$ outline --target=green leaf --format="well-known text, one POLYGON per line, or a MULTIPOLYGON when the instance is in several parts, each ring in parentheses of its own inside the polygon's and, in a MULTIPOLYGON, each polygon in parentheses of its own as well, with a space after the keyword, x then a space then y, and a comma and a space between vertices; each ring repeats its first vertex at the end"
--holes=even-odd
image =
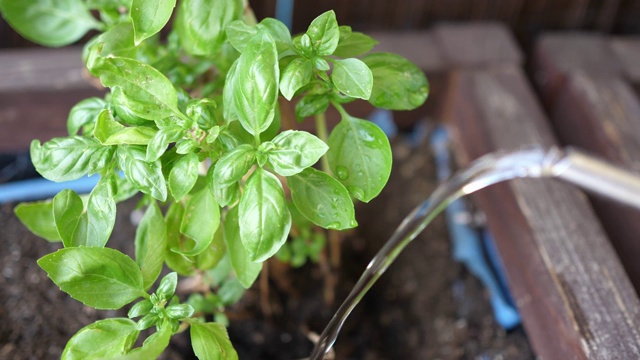
MULTIPOLYGON (((96 55, 103 57, 113 56, 129 58, 135 58, 138 51, 134 43, 134 31, 132 21, 126 21, 113 26, 107 31, 98 36, 89 46, 89 52, 96 52, 96 55)), ((90 55, 88 59, 85 60, 89 69, 92 70, 95 58, 92 59, 90 55)))
POLYGON ((231 203, 233 192, 230 188, 236 184, 251 168, 255 162, 256 157, 255 149, 250 145, 244 144, 237 147, 223 156, 215 165, 212 179, 209 183, 211 190, 220 206, 225 206, 231 203))
POLYGON ((167 241, 167 230, 165 222, 160 209, 155 201, 151 201, 151 203, 147 209, 136 231, 135 242, 135 253, 136 261, 140 268, 143 279, 143 285, 145 289, 149 289, 156 280, 160 273, 164 262, 164 255, 166 251, 167 241))
POLYGON ((178 278, 177 273, 173 272, 164 276, 161 281, 155 293, 162 299, 167 300, 172 298, 175 293, 177 286, 178 278))
POLYGON ((15 213, 19 220, 34 234, 48 241, 53 242, 60 241, 61 238, 56 227, 53 211, 53 205, 51 201, 39 201, 41 202, 22 203, 18 204, 14 210, 15 213))
POLYGON ((231 22, 241 18, 244 9, 242 0, 184 0, 180 2, 178 10, 175 27, 180 39, 180 42, 185 51, 192 55, 215 55, 219 50, 225 39, 225 27, 231 22))
POLYGON ((83 100, 76 104, 70 111, 67 122, 67 129, 70 136, 76 135, 82 126, 87 124, 96 122, 98 117, 98 116, 107 105, 104 100, 96 97, 92 97, 83 100))
POLYGON ((281 74, 280 85, 280 90, 285 98, 290 101, 298 90, 308 84, 313 79, 313 64, 310 60, 299 57, 290 62, 281 74))
POLYGON ((80 220, 84 213, 84 205, 82 200, 78 194, 73 190, 65 189, 56 195, 53 200, 53 214, 55 221, 56 227, 60 237, 63 241, 64 247, 69 247, 73 246, 74 232, 80 220))
POLYGON ((94 137, 104 145, 106 140, 112 135, 125 128, 126 127, 119 123, 113 118, 111 111, 108 109, 104 109, 99 113, 93 133, 94 137))
POLYGON ((152 124, 153 121, 141 118, 135 114, 129 107, 129 100, 120 87, 116 86, 111 89, 111 101, 112 107, 119 120, 126 124, 135 125, 145 125, 152 124))
POLYGON ((192 258, 181 254, 171 249, 175 249, 180 252, 185 250, 185 239, 180 232, 180 227, 184 214, 185 209, 181 203, 173 202, 169 208, 165 216, 165 220, 167 227, 167 247, 165 255, 165 262, 170 269, 182 275, 191 275, 195 269, 195 264, 192 258))
POLYGON ((291 216, 287 207, 281 183, 274 175, 261 168, 257 168, 247 181, 239 205, 239 218, 240 236, 243 244, 248 253, 251 260, 255 262, 262 262, 276 253, 286 240, 291 226, 291 216))
POLYGON ((278 56, 273 38, 265 31, 259 31, 250 41, 238 60, 233 79, 233 102, 239 119, 243 127, 255 137, 266 130, 274 119, 276 105, 279 92, 278 82, 279 78, 278 56))
POLYGON ((126 354, 133 346, 139 334, 134 321, 124 318, 111 318, 97 321, 79 330, 67 343, 62 354, 61 359, 66 360, 85 360, 109 358, 126 354))
POLYGON ((197 323, 193 322, 191 326, 190 334, 193 348, 195 355, 201 360, 237 360, 238 356, 229 339, 226 329, 222 324, 216 323, 197 323))
POLYGON ((369 100, 375 106, 387 109, 398 110, 409 110, 414 109, 422 105, 425 101, 429 92, 429 86, 426 78, 423 72, 415 65, 401 56, 395 54, 385 53, 377 53, 366 56, 363 60, 371 70, 373 74, 373 87, 371 96, 369 100))
POLYGON ((176 4, 176 0, 159 0, 155 1, 139 0, 133 0, 131 6, 130 15, 133 21, 133 24, 135 36, 135 44, 138 45, 143 41, 157 33, 166 25, 170 18, 176 4))
POLYGON ((234 48, 240 52, 242 52, 248 43, 251 38, 258 32, 258 28, 255 26, 251 26, 247 24, 242 20, 236 20, 231 22, 227 25, 225 30, 228 39, 234 48))
POLYGON ((274 40, 278 52, 281 56, 292 48, 292 41, 291 34, 289 30, 285 24, 278 20, 273 18, 264 18, 256 27, 259 29, 263 29, 269 32, 274 40))
POLYGON ((32 161, 36 169, 41 175, 47 179, 58 182, 63 181, 75 180, 87 174, 90 175, 104 169, 111 160, 113 156, 114 148, 104 146, 92 138, 77 136, 63 138, 55 138, 41 145, 38 140, 32 140, 30 151, 32 161))
POLYGON ((330 98, 325 94, 308 94, 303 97, 300 100, 296 105, 295 110, 296 116, 299 121, 307 117, 314 116, 325 112, 330 104, 330 98))
POLYGON ((82 0, 0 0, 0 11, 7 22, 19 33, 24 37, 30 40, 46 46, 56 47, 68 45, 78 40, 88 31, 92 29, 99 29, 101 25, 92 15, 82 0))
POLYGON ((207 187, 194 194, 189 201, 181 223, 180 232, 191 239, 196 243, 190 250, 184 251, 177 249, 171 249, 186 256, 193 256, 198 254, 205 250, 211 243, 218 228, 220 221, 220 215, 219 206, 216 202, 214 197, 207 187))
POLYGON ((199 159, 197 154, 193 153, 189 153, 184 156, 181 156, 171 169, 168 180, 169 189, 174 199, 178 201, 188 194, 194 186, 198 178, 199 159))
POLYGON ((240 60, 238 58, 231 66, 229 70, 226 75, 224 88, 223 89, 223 116, 227 123, 238 119, 238 116, 235 104, 234 95, 236 92, 236 88, 235 83, 238 65, 240 60))
POLYGON ((372 50, 379 42, 372 38, 367 35, 360 32, 353 32, 345 38, 340 40, 338 46, 334 52, 333 55, 344 58, 356 57, 366 53, 372 50))
POLYGON ((321 140, 315 136, 307 132, 303 131, 288 130, 281 133, 272 140, 274 147, 267 152, 268 158, 276 173, 283 176, 291 176, 300 172, 316 163, 328 150, 328 146, 321 140))
POLYGON ((352 58, 346 59, 334 60, 334 68, 331 74, 331 79, 338 90, 348 96, 353 98, 370 99, 373 83, 373 76, 371 71, 365 63, 358 59, 352 58))
POLYGON ((142 275, 136 263, 126 255, 116 250, 108 248, 84 247, 63 248, 38 260, 38 264, 48 275, 60 289, 75 299, 91 307, 104 310, 111 309, 118 309, 140 297, 146 295, 143 286, 143 280, 142 275))
POLYGON ((262 268, 262 262, 252 262, 249 255, 245 249, 240 236, 238 207, 234 207, 227 212, 224 223, 224 233, 229 252, 231 263, 238 279, 244 288, 249 289, 260 273, 262 268))
POLYGON ((306 33, 310 39, 316 54, 322 56, 332 55, 338 45, 340 33, 335 13, 332 9, 320 15, 312 21, 306 33))
POLYGON ((292 199, 295 205, 304 216, 315 224, 324 228, 337 230, 341 230, 356 227, 354 206, 348 191, 342 184, 330 176, 322 172, 312 168, 308 168, 296 175, 287 178, 287 182, 291 190, 292 199))
POLYGON ((330 149, 327 153, 327 159, 333 173, 337 178, 347 189, 352 196, 364 202, 368 202, 379 194, 388 180, 391 171, 392 157, 389 141, 383 131, 376 125, 368 121, 350 117, 346 117, 334 128, 328 140, 330 149))
POLYGON ((125 175, 126 179, 142 192, 150 195, 156 199, 161 201, 165 201, 167 197, 167 188, 165 179, 161 168, 161 164, 159 160, 151 162, 146 162, 146 152, 144 147, 134 146, 126 146, 118 146, 118 155, 120 167, 125 175))
POLYGON ((102 178, 92 191, 87 202, 86 212, 81 215, 74 231, 70 246, 75 247, 79 246, 98 247, 104 247, 110 236, 115 225, 116 211, 116 204, 113 195, 112 187, 108 182, 107 178, 102 178))
POLYGON ((137 60, 119 57, 108 57, 100 60, 94 70, 104 86, 109 87, 120 87, 126 101, 123 106, 129 108, 133 114, 144 119, 153 120, 159 120, 173 115, 180 117, 185 117, 178 109, 178 97, 175 89, 169 79, 153 67, 137 60))
POLYGON ((209 247, 195 257, 195 265, 197 269, 204 270, 209 270, 217 266, 220 261, 226 254, 227 248, 224 239, 224 234, 223 227, 219 226, 209 247))
POLYGON ((175 142, 179 140, 183 137, 185 133, 184 129, 178 126, 171 126, 173 127, 168 127, 158 130, 150 140, 147 146, 145 160, 151 162, 156 161, 164 154, 168 147, 170 143, 175 142))
POLYGON ((128 354, 110 359, 111 360, 130 360, 153 359, 157 359, 162 354, 169 344, 172 335, 171 324, 167 321, 162 324, 157 332, 148 337, 143 343, 142 347, 136 348, 129 352, 128 354))

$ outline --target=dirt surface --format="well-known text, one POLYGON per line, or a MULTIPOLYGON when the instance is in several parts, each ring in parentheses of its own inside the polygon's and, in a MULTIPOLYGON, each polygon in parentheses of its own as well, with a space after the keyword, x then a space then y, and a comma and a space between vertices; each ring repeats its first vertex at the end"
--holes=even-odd
MULTIPOLYGON (((444 223, 441 218, 412 243, 374 287, 352 314, 336 344, 336 359, 534 359, 522 329, 506 333, 493 320, 486 293, 477 280, 452 260, 444 223)), ((399 141, 394 147, 394 170, 389 184, 380 197, 368 204, 359 204, 357 211, 360 227, 344 239, 342 249, 342 269, 336 290, 336 302, 330 307, 323 300, 325 275, 318 265, 309 265, 295 271, 272 262, 269 266, 271 277, 268 296, 269 317, 264 314, 265 303, 257 286, 247 292, 245 298, 229 312, 231 323, 229 332, 241 359, 302 359, 308 356, 313 345, 309 338, 320 332, 373 255, 409 211, 428 196, 435 186, 435 176, 430 154, 425 146, 414 149, 399 141)), ((79 328, 98 319, 111 316, 125 316, 124 312, 93 310, 71 299, 54 285, 37 265, 36 259, 60 247, 37 238, 24 229, 12 213, 13 204, 0 207, 0 226, 2 230, 0 241, 0 359, 58 359, 65 343, 79 328)), ((118 207, 117 229, 109 243, 130 254, 135 232, 127 216, 136 203, 128 202, 118 207)), ((185 334, 174 338, 165 359, 192 359, 188 338, 185 334)))

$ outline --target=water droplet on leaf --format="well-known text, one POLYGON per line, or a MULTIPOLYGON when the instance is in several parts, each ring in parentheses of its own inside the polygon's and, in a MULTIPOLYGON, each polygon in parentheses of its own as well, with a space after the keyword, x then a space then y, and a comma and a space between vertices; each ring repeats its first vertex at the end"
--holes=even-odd
POLYGON ((356 186, 348 186, 347 189, 351 195, 355 197, 356 198, 360 199, 364 198, 364 190, 356 186))
POLYGON ((348 172, 346 168, 342 166, 337 166, 336 169, 336 173, 337 177, 341 180, 347 180, 349 176, 348 172))

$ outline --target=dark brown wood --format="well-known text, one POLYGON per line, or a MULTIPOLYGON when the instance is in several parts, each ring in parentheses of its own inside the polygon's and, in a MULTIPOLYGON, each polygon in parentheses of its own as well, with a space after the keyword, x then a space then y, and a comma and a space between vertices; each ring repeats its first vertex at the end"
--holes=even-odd
POLYGON ((61 49, 36 49, 0 51, 0 124, 4 130, 0 133, 0 154, 27 152, 32 139, 48 140, 54 137, 66 135, 66 122, 69 110, 78 101, 91 96, 102 96, 102 92, 90 85, 83 73, 84 66, 81 59, 81 47, 61 49))
MULTIPOLYGON (((485 212, 502 258, 513 295, 523 318, 524 325, 537 355, 544 359, 634 359, 640 357, 640 337, 636 325, 640 319, 640 303, 623 268, 583 193, 573 187, 553 180, 525 179, 516 180, 481 191, 475 197, 480 208, 485 212)), ((451 78, 449 97, 444 116, 454 130, 459 157, 466 162, 492 151, 518 149, 531 144, 549 146, 556 143, 545 117, 522 71, 516 66, 503 66, 498 68, 457 71, 451 78)))
MULTIPOLYGON (((640 104, 631 87, 624 81, 618 78, 592 78, 585 74, 575 74, 570 76, 564 88, 559 93, 557 104, 552 111, 551 116, 558 135, 564 143, 574 145, 597 154, 612 162, 640 172, 640 104)), ((593 204, 636 289, 640 291, 640 263, 637 258, 640 253, 640 242, 638 238, 640 231, 640 211, 596 197, 592 197, 593 204)))
POLYGON ((434 30, 434 36, 445 60, 452 66, 469 67, 507 64, 520 64, 522 60, 522 55, 515 41, 508 30, 500 24, 487 22, 437 26, 434 30))
POLYGON ((622 68, 613 52, 608 40, 605 36, 601 35, 585 33, 556 33, 543 35, 535 44, 534 57, 533 61, 534 65, 532 72, 537 85, 540 87, 546 107, 552 108, 557 97, 558 91, 566 83, 567 74, 579 72, 605 78, 622 76, 622 68))

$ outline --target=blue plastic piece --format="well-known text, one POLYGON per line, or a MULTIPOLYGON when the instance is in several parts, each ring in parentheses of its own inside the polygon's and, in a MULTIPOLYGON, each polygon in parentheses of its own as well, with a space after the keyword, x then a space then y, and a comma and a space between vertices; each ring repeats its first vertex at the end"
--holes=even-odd
POLYGON ((59 183, 44 179, 32 179, 14 182, 0 185, 0 203, 40 200, 50 198, 54 196, 59 192, 65 189, 71 189, 79 193, 89 193, 96 185, 100 178, 97 174, 90 177, 84 177, 80 179, 72 181, 59 183))
MULTIPOLYGON (((514 305, 508 290, 499 258, 491 240, 490 236, 486 230, 479 231, 469 225, 469 215, 463 200, 458 200, 451 203, 445 211, 446 221, 453 244, 453 256, 456 261, 464 263, 467 269, 481 281, 490 294, 490 300, 496 320, 504 329, 512 329, 521 323, 520 315, 514 305)), ((449 144, 448 135, 445 129, 440 126, 435 129, 431 136, 431 144, 434 151, 437 176, 440 181, 444 181, 451 176, 449 144)))
POLYGON ((389 110, 381 109, 377 109, 369 116, 369 120, 375 124, 382 129, 382 130, 387 136, 390 139, 394 138, 398 132, 397 126, 394 121, 393 117, 393 113, 389 110))
POLYGON ((294 4, 294 0, 277 0, 275 7, 275 18, 281 21, 287 26, 289 30, 292 30, 293 12, 294 4))

